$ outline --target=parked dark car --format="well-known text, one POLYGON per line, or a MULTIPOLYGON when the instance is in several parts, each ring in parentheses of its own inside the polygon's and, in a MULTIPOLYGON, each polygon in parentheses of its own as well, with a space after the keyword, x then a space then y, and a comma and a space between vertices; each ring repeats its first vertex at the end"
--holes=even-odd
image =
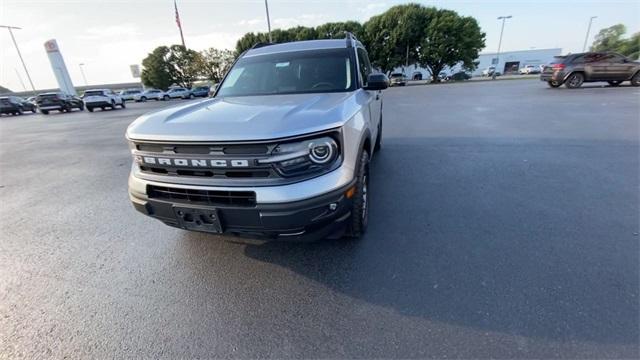
POLYGON ((633 86, 640 86, 640 63, 631 60, 622 55, 611 52, 588 52, 555 57, 553 61, 545 67, 540 77, 541 81, 547 82, 550 87, 556 88, 564 84, 568 88, 578 88, 585 82, 595 82, 606 81, 612 86, 617 86, 624 81, 630 81, 633 86))
POLYGON ((210 88, 209 86, 199 86, 191 89, 191 95, 193 95, 189 97, 207 97, 209 96, 210 88))
POLYGON ((70 95, 60 92, 52 92, 50 93, 46 93, 40 94, 36 97, 36 101, 38 108, 42 114, 48 115, 49 111, 56 110, 62 112, 70 112, 74 107, 82 111, 84 110, 84 103, 82 99, 76 96, 70 95))
POLYGON ((471 75, 463 71, 458 71, 460 72, 455 73, 449 77, 449 80, 452 81, 462 81, 471 79, 471 75))
POLYGON ((19 115, 26 111, 36 112, 36 106, 29 102, 21 98, 14 96, 8 96, 6 97, 0 97, 0 114, 8 114, 19 115))

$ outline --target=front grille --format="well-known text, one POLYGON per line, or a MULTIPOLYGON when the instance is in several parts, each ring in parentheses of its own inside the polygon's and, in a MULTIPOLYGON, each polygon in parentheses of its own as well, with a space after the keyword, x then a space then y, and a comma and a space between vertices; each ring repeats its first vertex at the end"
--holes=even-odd
POLYGON ((204 205, 219 206, 228 206, 251 207, 256 206, 256 194, 252 191, 232 191, 210 190, 203 190, 176 188, 148 185, 147 191, 149 198, 164 200, 178 203, 204 205))
POLYGON ((218 179, 230 179, 235 178, 252 179, 260 179, 279 178, 280 176, 271 164, 260 164, 259 160, 269 156, 276 144, 170 144, 148 143, 135 143, 136 150, 134 154, 139 157, 138 161, 141 172, 156 175, 164 175, 174 177, 194 177, 218 179), (191 166, 161 163, 145 163, 141 158, 145 156, 174 159, 178 158, 187 159, 195 159, 201 161, 227 161, 226 166, 191 166), (247 166, 232 166, 230 162, 236 160, 245 161, 247 166))

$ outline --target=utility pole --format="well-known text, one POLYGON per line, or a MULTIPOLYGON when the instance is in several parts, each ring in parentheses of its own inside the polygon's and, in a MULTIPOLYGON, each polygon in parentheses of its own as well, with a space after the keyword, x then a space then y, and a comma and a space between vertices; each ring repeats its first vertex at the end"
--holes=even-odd
POLYGON ((500 35, 498 48, 496 56, 496 62, 492 76, 492 80, 493 78, 495 81, 496 76, 496 73, 498 69, 499 59, 503 34, 506 19, 509 19, 513 17, 510 15, 508 16, 501 16, 496 19, 501 20, 502 20, 501 32, 500 35))
POLYGON ((18 45, 13 34, 12 29, 20 29, 22 28, 12 26, 0 25, 0 28, 7 28, 15 47, 22 64, 34 94, 35 96, 36 91, 29 73, 18 46, 18 45))
POLYGON ((268 32, 269 42, 271 43, 273 42, 272 39, 270 21, 269 10, 268 6, 268 2, 269 1, 265 0, 265 5, 267 21, 268 28, 268 32))
POLYGON ((21 84, 24 91, 26 92, 27 90, 22 78, 17 69, 18 68, 14 68, 14 70, 21 84))
POLYGON ((593 19, 597 18, 597 16, 592 16, 590 18, 587 30, 583 47, 582 51, 585 52, 586 50, 588 40, 590 32, 591 27, 592 25, 593 19))
POLYGON ((83 70, 83 66, 86 65, 83 63, 79 63, 79 65, 80 71, 84 81, 86 87, 87 85, 88 87, 88 84, 85 74, 83 70))

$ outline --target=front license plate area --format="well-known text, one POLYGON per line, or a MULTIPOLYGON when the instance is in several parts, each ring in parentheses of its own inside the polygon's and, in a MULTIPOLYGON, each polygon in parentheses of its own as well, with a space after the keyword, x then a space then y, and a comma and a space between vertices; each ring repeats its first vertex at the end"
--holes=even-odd
POLYGON ((217 210, 215 209, 209 209, 185 207, 178 207, 174 206, 174 212, 181 225, 184 229, 214 233, 222 233, 222 229, 217 210))

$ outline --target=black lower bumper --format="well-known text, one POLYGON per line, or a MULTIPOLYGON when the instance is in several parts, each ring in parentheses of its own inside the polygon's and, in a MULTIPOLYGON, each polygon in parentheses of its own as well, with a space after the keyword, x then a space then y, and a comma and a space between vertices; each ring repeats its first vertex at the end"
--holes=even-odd
POLYGON ((85 103, 86 107, 90 108, 105 107, 110 107, 112 106, 111 102, 107 101, 93 101, 95 102, 91 102, 85 103))
POLYGON ((271 204, 258 204, 252 207, 214 206, 191 205, 185 202, 173 202, 150 198, 142 200, 131 193, 131 199, 135 209, 144 214, 153 217, 171 226, 197 231, 209 232, 235 236, 256 238, 263 240, 296 241, 313 241, 325 238, 337 238, 342 236, 347 222, 351 214, 352 201, 344 195, 349 186, 339 190, 313 198, 295 202, 271 204), (210 216, 216 218, 215 225, 195 226, 191 223, 185 223, 183 213, 187 213, 191 210, 198 214, 210 216))

